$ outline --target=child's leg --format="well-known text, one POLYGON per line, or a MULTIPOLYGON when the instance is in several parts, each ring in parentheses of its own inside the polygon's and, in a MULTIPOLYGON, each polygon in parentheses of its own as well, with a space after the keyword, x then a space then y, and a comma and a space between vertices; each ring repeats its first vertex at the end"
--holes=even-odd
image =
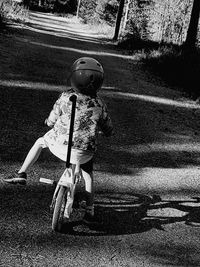
POLYGON ((19 173, 26 172, 28 168, 32 166, 35 163, 39 156, 42 150, 45 146, 43 138, 41 137, 40 139, 39 137, 32 147, 27 155, 23 164, 18 172, 19 173))
POLYGON ((91 213, 89 214, 94 215, 94 193, 93 176, 93 172, 86 172, 83 170, 82 169, 82 174, 85 182, 86 198, 86 212, 91 213))
POLYGON ((39 138, 30 150, 22 166, 18 172, 19 173, 14 173, 7 178, 4 179, 5 182, 13 184, 19 184, 24 185, 26 184, 27 176, 26 172, 29 167, 33 165, 33 164, 38 158, 42 149, 46 147, 46 145, 43 138, 39 138))

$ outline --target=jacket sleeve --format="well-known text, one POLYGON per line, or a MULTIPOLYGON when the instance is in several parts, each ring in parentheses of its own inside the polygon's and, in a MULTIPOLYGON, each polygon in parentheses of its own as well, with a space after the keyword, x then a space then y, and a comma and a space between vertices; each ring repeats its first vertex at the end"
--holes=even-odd
POLYGON ((99 121, 100 130, 104 133, 104 135, 108 137, 112 135, 113 133, 113 126, 110 116, 108 114, 107 107, 105 103, 104 104, 102 110, 102 115, 99 121))
POLYGON ((61 104, 62 94, 55 103, 52 110, 49 115, 46 121, 47 125, 51 127, 54 126, 54 125, 56 122, 58 118, 61 114, 62 113, 61 108, 61 104))

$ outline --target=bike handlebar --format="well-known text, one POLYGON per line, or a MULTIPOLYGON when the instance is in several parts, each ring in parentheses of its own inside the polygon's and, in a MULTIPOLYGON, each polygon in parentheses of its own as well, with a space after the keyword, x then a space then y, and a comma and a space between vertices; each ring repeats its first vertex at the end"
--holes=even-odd
POLYGON ((66 163, 66 167, 69 168, 70 164, 71 149, 72 145, 73 132, 74 124, 75 115, 76 103, 77 97, 76 95, 72 95, 69 99, 72 103, 71 115, 70 124, 69 134, 68 147, 66 163))

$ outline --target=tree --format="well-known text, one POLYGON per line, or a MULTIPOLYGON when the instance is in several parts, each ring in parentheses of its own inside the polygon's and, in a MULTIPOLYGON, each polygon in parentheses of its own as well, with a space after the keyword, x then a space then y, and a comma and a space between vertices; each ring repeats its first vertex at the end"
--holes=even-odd
POLYGON ((198 25, 200 13, 200 1, 198 0, 194 0, 192 9, 190 21, 187 33, 187 35, 185 43, 185 50, 193 50, 195 47, 197 37, 198 29, 198 25))
POLYGON ((125 1, 126 0, 120 0, 119 6, 118 9, 117 18, 116 18, 115 33, 113 39, 113 40, 117 40, 118 38, 120 27, 121 22, 122 18, 123 12, 125 1))
POLYGON ((126 28, 126 26, 128 19, 128 15, 130 7, 130 1, 132 0, 128 0, 126 6, 126 8, 124 20, 123 30, 127 29, 126 28))
POLYGON ((81 0, 78 0, 77 10, 76 15, 77 19, 79 16, 79 12, 80 8, 81 0))

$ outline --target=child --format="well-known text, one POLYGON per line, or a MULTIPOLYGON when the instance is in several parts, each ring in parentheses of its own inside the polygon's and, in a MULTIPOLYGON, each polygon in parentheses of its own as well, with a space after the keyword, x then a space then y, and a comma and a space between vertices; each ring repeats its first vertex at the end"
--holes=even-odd
POLYGON ((107 136, 111 136, 113 129, 112 123, 107 111, 106 105, 103 101, 97 94, 102 85, 104 77, 104 72, 100 63, 95 59, 87 57, 83 57, 75 61, 72 66, 71 71, 70 80, 72 88, 70 90, 63 92, 55 103, 49 117, 44 121, 47 125, 53 128, 42 137, 38 139, 30 150, 24 162, 19 171, 6 179, 3 180, 8 183, 26 185, 27 175, 26 173, 29 167, 31 167, 38 158, 43 148, 49 148, 52 153, 63 161, 66 161, 67 155, 67 150, 69 134, 69 129, 72 103, 69 99, 73 93, 77 96, 75 119, 70 163, 71 163, 81 167, 76 169, 76 175, 80 175, 82 169, 82 174, 85 181, 85 187, 87 195, 86 204, 86 213, 84 218, 86 222, 92 222, 94 218, 94 201, 93 178, 93 162, 92 160, 97 147, 97 140, 99 131, 101 131, 107 136))

